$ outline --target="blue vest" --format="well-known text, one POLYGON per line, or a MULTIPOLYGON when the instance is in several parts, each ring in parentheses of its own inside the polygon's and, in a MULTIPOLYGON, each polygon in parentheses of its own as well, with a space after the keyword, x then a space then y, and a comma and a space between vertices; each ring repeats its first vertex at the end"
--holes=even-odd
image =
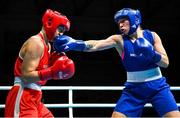
MULTIPOLYGON (((124 45, 124 52, 123 52, 124 54, 122 60, 122 62, 126 70, 126 71, 130 72, 137 71, 143 71, 149 69, 151 69, 157 67, 157 65, 153 63, 147 62, 145 57, 140 57, 135 55, 139 55, 136 53, 139 53, 139 50, 137 51, 138 48, 136 44, 135 46, 134 43, 128 38, 130 37, 125 36, 123 37, 124 45)), ((151 32, 148 30, 144 30, 143 34, 144 38, 148 40, 153 46, 154 44, 154 39, 151 32)))

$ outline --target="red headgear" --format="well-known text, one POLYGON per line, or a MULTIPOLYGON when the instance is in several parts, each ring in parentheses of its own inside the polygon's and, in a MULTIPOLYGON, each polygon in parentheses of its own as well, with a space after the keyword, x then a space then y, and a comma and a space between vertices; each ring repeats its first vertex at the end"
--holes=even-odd
POLYGON ((61 25, 65 27, 67 31, 70 29, 70 22, 66 16, 61 14, 62 13, 60 13, 56 11, 50 10, 52 9, 47 9, 45 13, 42 18, 42 20, 43 26, 47 36, 48 40, 52 40, 54 37, 55 32, 58 27, 59 26, 61 25))

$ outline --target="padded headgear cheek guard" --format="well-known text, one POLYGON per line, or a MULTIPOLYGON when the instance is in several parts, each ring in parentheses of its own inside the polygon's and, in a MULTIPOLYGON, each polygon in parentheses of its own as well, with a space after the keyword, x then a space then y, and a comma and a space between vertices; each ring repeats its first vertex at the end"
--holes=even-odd
POLYGON ((55 32, 58 27, 60 26, 64 26, 66 29, 66 31, 69 31, 70 27, 70 22, 66 16, 61 14, 62 13, 60 13, 56 11, 50 10, 52 9, 47 9, 42 18, 42 20, 43 26, 47 36, 48 40, 52 40, 54 37, 55 32))
POLYGON ((125 17, 127 17, 129 19, 130 23, 130 32, 129 30, 128 35, 130 35, 134 33, 137 29, 140 24, 141 24, 142 20, 141 19, 141 15, 139 10, 134 10, 130 8, 124 8, 116 12, 115 16, 114 14, 114 19, 116 23, 119 23, 119 19, 120 20, 125 17))

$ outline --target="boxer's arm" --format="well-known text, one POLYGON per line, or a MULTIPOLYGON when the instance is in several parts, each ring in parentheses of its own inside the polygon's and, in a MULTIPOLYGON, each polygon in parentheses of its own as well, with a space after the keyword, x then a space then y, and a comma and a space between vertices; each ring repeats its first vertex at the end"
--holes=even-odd
MULTIPOLYGON (((114 47, 118 48, 118 46, 121 47, 122 41, 122 36, 120 35, 113 35, 107 38, 108 39, 96 40, 92 40, 86 41, 80 40, 76 40, 68 36, 64 35, 56 37, 54 42, 53 45, 54 49, 58 52, 64 52, 72 50, 79 51, 84 51, 88 52, 97 51, 108 49, 114 47)), ((121 49, 120 47, 119 49, 121 49)))
POLYGON ((63 80, 71 78, 74 74, 75 72, 75 68, 73 60, 69 59, 68 57, 64 55, 65 56, 60 56, 53 64, 53 65, 45 69, 39 70, 38 73, 41 80, 47 80, 51 79, 58 80, 62 79, 63 80))
POLYGON ((30 38, 23 48, 23 59, 21 73, 22 71, 22 77, 25 82, 35 82, 40 80, 38 73, 38 71, 36 71, 37 66, 38 67, 40 59, 41 59, 44 49, 44 47, 41 41, 36 39, 34 41, 33 37, 31 40, 30 38))
POLYGON ((154 47, 157 52, 161 55, 161 60, 156 64, 159 65, 161 67, 167 68, 169 64, 169 60, 166 52, 162 43, 161 39, 158 35, 158 33, 157 35, 154 31, 153 33, 154 37, 154 47))
POLYGON ((95 40, 91 40, 85 41, 86 45, 86 47, 84 51, 88 52, 99 51, 115 47, 115 48, 120 49, 122 49, 122 37, 119 35, 113 35, 107 38, 108 39, 95 40))

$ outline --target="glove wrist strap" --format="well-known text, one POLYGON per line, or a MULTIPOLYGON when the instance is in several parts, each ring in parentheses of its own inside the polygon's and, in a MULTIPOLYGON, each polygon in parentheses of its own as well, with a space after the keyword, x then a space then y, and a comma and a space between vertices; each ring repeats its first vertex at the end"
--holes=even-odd
POLYGON ((52 73, 51 68, 46 68, 48 69, 45 69, 38 71, 38 73, 40 80, 48 80, 52 79, 52 73))
POLYGON ((155 54, 153 59, 154 61, 154 63, 158 63, 161 59, 162 58, 160 53, 159 55, 159 53, 155 51, 155 54))

